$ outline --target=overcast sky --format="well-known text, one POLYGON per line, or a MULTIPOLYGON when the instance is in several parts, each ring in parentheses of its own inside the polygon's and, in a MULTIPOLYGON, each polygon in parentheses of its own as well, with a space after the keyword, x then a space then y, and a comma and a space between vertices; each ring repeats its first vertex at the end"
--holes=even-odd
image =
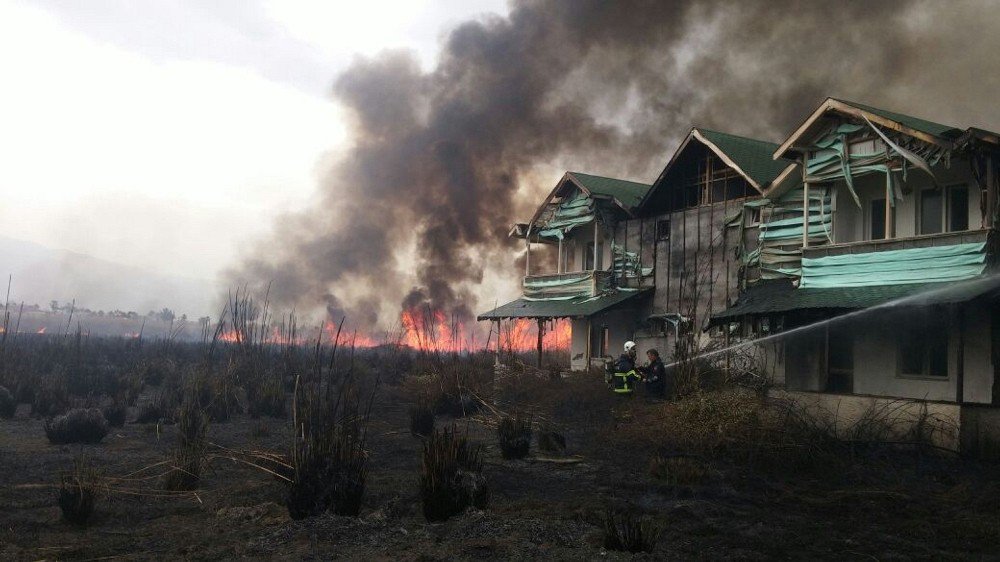
POLYGON ((328 93, 335 77, 357 55, 372 55, 386 49, 411 49, 427 69, 433 66, 442 34, 460 21, 485 13, 507 13, 503 0, 307 1, 282 0, 32 1, 0 0, 0 234, 161 272, 211 280, 222 269, 234 263, 251 241, 267 234, 278 214, 310 204, 324 155, 335 155, 346 139, 341 112, 328 93))

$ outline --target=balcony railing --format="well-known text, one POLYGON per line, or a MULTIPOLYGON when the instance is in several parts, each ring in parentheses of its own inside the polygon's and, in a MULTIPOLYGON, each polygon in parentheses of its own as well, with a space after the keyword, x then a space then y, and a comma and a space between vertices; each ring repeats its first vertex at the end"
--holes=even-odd
POLYGON ((808 259, 849 254, 859 254, 895 250, 943 246, 987 241, 990 229, 983 229, 948 233, 944 233, 903 238, 874 240, 815 246, 803 248, 803 257, 808 259))
POLYGON ((612 274, 610 270, 598 271, 585 271, 531 275, 524 277, 522 287, 525 296, 531 298, 551 298, 581 296, 595 296, 610 285, 612 274))

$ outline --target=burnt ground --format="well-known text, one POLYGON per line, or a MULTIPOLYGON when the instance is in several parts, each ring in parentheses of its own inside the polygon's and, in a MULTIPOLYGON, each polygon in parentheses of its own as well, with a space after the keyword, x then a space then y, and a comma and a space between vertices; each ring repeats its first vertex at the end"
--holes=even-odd
MULTIPOLYGON (((564 384, 566 395, 536 406, 539 417, 565 432, 569 448, 560 463, 533 450, 529 460, 502 460, 491 429, 481 421, 465 419, 454 422, 487 446, 485 469, 494 493, 488 510, 472 510, 443 523, 428 524, 422 517, 418 492, 420 439, 409 435, 406 396, 399 388, 381 392, 371 433, 371 473, 361 517, 324 516, 292 521, 282 503, 283 485, 262 471, 219 458, 214 459, 196 496, 160 497, 155 481, 139 486, 139 496, 117 492, 101 499, 91 524, 82 530, 61 521, 53 484, 78 454, 85 453, 106 476, 121 476, 165 460, 176 438, 176 426, 133 423, 112 431, 99 445, 52 446, 45 438, 42 421, 28 417, 24 404, 14 420, 0 421, 0 559, 308 559, 427 560, 495 558, 622 559, 634 556, 602 549, 602 516, 609 503, 629 506, 655 520, 663 530, 654 552, 635 556, 660 559, 960 559, 1000 558, 1000 489, 995 466, 932 456, 906 457, 890 464, 862 462, 835 478, 792 473, 773 478, 707 458, 708 475, 694 485, 674 486, 649 476, 650 447, 616 440, 617 428, 636 418, 621 412, 664 407, 636 400, 623 404, 603 395, 601 384, 585 380, 575 387, 564 384)), ((286 451, 290 421, 240 416, 229 422, 210 425, 209 441, 226 448, 286 451)), ((670 427, 652 427, 647 432, 670 432, 670 427)), ((438 418, 439 427, 451 419, 438 418)))

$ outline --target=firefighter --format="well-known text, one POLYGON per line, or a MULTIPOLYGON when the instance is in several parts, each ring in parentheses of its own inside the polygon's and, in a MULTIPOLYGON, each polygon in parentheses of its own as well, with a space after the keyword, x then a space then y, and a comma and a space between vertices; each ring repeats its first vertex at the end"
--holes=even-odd
POLYGON ((666 383, 666 370, 657 349, 649 349, 646 353, 649 364, 640 369, 645 384, 646 392, 649 397, 660 398, 665 397, 666 383))
POLYGON ((636 385, 640 379, 635 369, 636 349, 636 344, 632 341, 627 341, 624 345, 624 352, 614 364, 611 380, 611 389, 617 394, 632 395, 636 385))

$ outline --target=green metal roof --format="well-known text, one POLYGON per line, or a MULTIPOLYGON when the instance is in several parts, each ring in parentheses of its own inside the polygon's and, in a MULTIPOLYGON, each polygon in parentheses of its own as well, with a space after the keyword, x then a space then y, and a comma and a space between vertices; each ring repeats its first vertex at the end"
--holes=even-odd
POLYGON ((531 301, 521 298, 478 316, 476 320, 496 320, 510 318, 536 318, 540 319, 551 318, 588 317, 631 300, 650 295, 653 288, 646 288, 632 291, 619 290, 596 298, 590 297, 581 297, 569 300, 535 300, 531 301))
POLYGON ((647 184, 575 172, 566 172, 577 182, 593 194, 613 197, 629 208, 635 208, 645 195, 651 186, 647 184))
POLYGON ((807 309, 827 309, 856 310, 887 304, 898 300, 897 306, 923 306, 964 302, 983 296, 1000 296, 1000 278, 992 276, 963 282, 941 283, 918 283, 902 285, 893 285, 812 289, 795 288, 790 282, 784 281, 765 282, 751 287, 741 295, 735 305, 713 316, 713 321, 721 321, 746 315, 763 315, 807 309))
POLYGON ((896 122, 915 130, 939 137, 948 138, 955 138, 961 135, 963 131, 953 126, 938 123, 915 117, 870 106, 847 100, 833 98, 840 102, 896 122))
POLYGON ((775 143, 699 128, 695 128, 701 135, 714 144, 724 153, 739 166, 742 171, 761 186, 765 186, 777 177, 792 161, 784 159, 774 159, 773 155, 779 146, 775 143))

